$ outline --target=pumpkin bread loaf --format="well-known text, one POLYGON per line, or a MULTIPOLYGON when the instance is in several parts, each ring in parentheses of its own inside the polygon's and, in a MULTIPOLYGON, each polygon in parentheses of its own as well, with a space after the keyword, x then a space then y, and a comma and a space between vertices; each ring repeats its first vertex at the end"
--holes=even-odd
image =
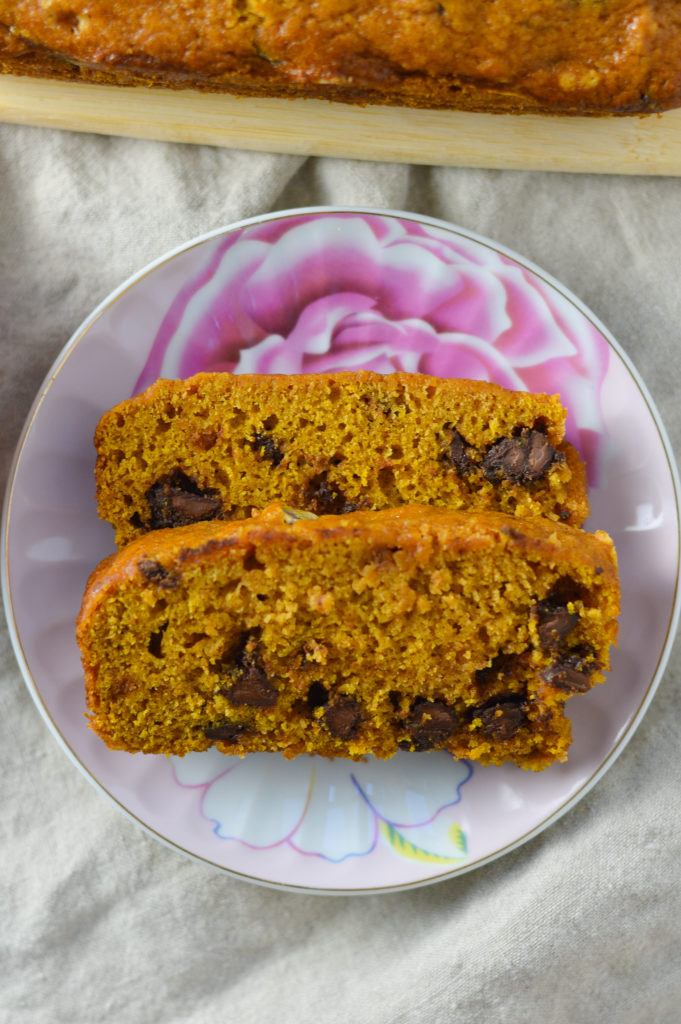
POLYGON ((304 753, 356 759, 370 753, 388 759, 399 749, 418 751, 441 749, 488 765, 511 761, 536 771, 565 758, 571 736, 564 702, 604 679, 617 630, 619 591, 615 551, 606 533, 591 534, 541 517, 515 518, 494 511, 464 512, 417 506, 316 517, 275 505, 244 521, 203 523, 145 534, 103 562, 90 577, 77 626, 92 729, 113 749, 182 755, 215 745, 226 754, 276 750, 288 758, 304 753))
POLYGON ((539 514, 580 526, 589 512, 584 466, 574 448, 563 440, 566 414, 557 396, 511 391, 490 383, 399 373, 343 372, 332 374, 266 375, 199 374, 187 380, 159 380, 137 397, 124 401, 103 416, 95 432, 97 497, 100 517, 114 524, 118 546, 147 531, 212 519, 242 519, 276 501, 320 515, 417 503, 453 508, 493 509, 522 517, 539 514))
POLYGON ((299 0, 167 0, 162 4, 148 0, 0 0, 0 71, 121 86, 130 85, 190 89, 255 96, 314 97, 354 104, 391 104, 400 106, 500 112, 566 114, 627 114, 663 111, 681 103, 681 10, 676 0, 384 0, 299 0))

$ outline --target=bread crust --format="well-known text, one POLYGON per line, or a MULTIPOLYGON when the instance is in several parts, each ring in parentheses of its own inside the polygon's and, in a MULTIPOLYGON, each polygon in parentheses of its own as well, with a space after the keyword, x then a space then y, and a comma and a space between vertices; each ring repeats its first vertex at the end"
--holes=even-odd
POLYGON ((597 115, 655 113, 681 105, 681 8, 672 0, 394 0, 378 5, 371 0, 326 0, 294 4, 281 0, 169 0, 161 6, 148 0, 0 0, 0 72, 103 84, 223 92, 244 96, 320 98, 347 103, 493 112, 597 115))

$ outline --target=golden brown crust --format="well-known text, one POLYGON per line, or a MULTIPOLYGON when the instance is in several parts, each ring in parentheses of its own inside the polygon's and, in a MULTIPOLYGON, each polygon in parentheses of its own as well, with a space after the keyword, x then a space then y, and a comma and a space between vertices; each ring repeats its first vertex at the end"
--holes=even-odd
POLYGON ((329 537, 352 537, 369 529, 377 548, 394 546, 427 553, 433 536, 437 534, 438 543, 456 556, 488 546, 492 537, 506 547, 545 557, 549 551, 556 564, 577 561, 612 585, 617 579, 617 564, 613 543, 604 531, 582 532, 560 523, 551 523, 540 517, 527 517, 520 522, 502 513, 487 511, 476 513, 413 505, 386 510, 358 511, 347 515, 310 518, 285 515, 286 506, 275 502, 250 519, 227 522, 199 522, 190 526, 156 531, 138 537, 100 562, 88 579, 79 618, 86 619, 94 602, 100 601, 103 589, 116 587, 125 579, 135 576, 140 559, 152 557, 163 564, 174 562, 178 564, 199 560, 223 549, 248 548, 254 545, 284 543, 294 538, 301 546, 318 544, 329 537))
POLYGON ((304 752, 358 759, 368 753, 389 758, 398 749, 442 749, 486 763, 514 762, 536 770, 566 757, 571 729, 562 709, 567 698, 603 680, 617 631, 619 589, 615 551, 609 538, 535 517, 521 521, 498 513, 455 512, 419 506, 300 520, 277 504, 251 520, 161 530, 137 539, 101 564, 90 577, 77 625, 92 727, 112 748, 181 754, 215 744, 227 754, 271 749, 292 757, 304 752))
POLYGON ((672 0, 395 0, 379 6, 371 0, 323 0, 309 5, 278 0, 174 0, 160 5, 141 0, 0 0, 0 71, 123 85, 145 85, 261 96, 318 97, 347 102, 500 112, 534 112, 576 114, 623 114, 661 111, 681 104, 681 8, 672 0))
POLYGON ((579 526, 589 515, 585 471, 577 452, 564 442, 565 410, 556 396, 511 391, 486 382, 437 378, 422 374, 346 371, 326 374, 270 375, 198 374, 186 380, 159 380, 138 397, 120 403, 102 417, 94 436, 98 454, 96 481, 100 517, 114 524, 119 547, 143 531, 208 518, 240 519, 276 500, 319 514, 418 503, 449 507, 493 508, 521 516, 540 514, 579 526), (532 440, 546 456, 532 476, 493 464, 505 447, 528 453, 532 440))

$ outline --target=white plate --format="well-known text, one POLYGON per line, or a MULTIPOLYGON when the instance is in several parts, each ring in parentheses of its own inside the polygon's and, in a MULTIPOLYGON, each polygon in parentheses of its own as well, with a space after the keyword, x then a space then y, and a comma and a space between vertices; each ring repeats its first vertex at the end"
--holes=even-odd
POLYGON ((492 242, 445 223, 407 213, 319 208, 279 213, 236 224, 199 238, 147 267, 101 304, 70 340, 41 389, 20 440, 5 503, 3 586, 10 631, 29 690, 55 735, 85 774, 127 814, 167 844, 237 876, 283 888, 338 893, 389 891, 448 878, 489 861, 530 838, 575 804, 614 760, 640 721, 663 672, 678 618, 679 534, 678 477, 664 429, 638 374, 607 331, 579 301, 541 270, 492 242), (560 393, 568 410, 568 437, 589 461, 592 511, 587 528, 608 530, 618 549, 623 595, 620 642, 607 683, 569 703, 575 736, 567 762, 536 774, 513 767, 483 768, 440 754, 400 754, 390 762, 354 763, 302 757, 288 763, 276 755, 251 755, 242 760, 210 752, 179 759, 110 752, 86 726, 82 675, 73 627, 88 573, 113 547, 112 529, 98 520, 93 495, 93 431, 101 413, 158 377, 187 376, 200 369, 291 373, 361 367, 387 372, 396 369, 493 380, 506 386, 560 393))

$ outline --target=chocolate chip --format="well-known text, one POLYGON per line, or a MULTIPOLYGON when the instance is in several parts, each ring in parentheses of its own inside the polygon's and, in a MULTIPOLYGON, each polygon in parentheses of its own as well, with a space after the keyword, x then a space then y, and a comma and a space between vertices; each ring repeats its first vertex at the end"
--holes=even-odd
POLYGON ((546 598, 547 601, 555 605, 565 605, 585 599, 588 595, 586 588, 576 580, 571 577, 566 575, 558 578, 554 583, 549 593, 546 598))
POLYGON ((446 741, 458 728, 458 719, 455 710, 442 701, 433 701, 422 699, 417 699, 412 706, 411 712, 405 723, 411 740, 410 747, 417 751, 424 751, 443 745, 446 741))
POLYGON ((346 741, 355 738, 362 720, 361 706, 356 699, 341 694, 336 696, 324 711, 324 722, 331 735, 341 740, 346 741))
POLYGON ((543 647, 550 650, 557 649, 579 620, 579 614, 569 612, 568 608, 563 605, 558 605, 545 600, 537 604, 534 610, 537 620, 537 626, 540 642, 543 647))
POLYGON ((244 724, 227 721, 219 724, 210 726, 204 730, 204 736, 208 739, 229 743, 235 743, 247 728, 244 724))
POLYGON ((485 477, 493 483, 505 479, 515 484, 526 484, 540 479, 554 463, 564 461, 564 455, 553 448, 544 434, 539 431, 524 429, 518 437, 503 438, 490 446, 482 460, 482 470, 485 477))
POLYGON ((218 517, 222 510, 222 503, 216 490, 207 488, 201 490, 195 481, 177 468, 166 477, 156 482, 146 493, 150 511, 149 529, 157 529, 181 526, 218 517))
POLYGON ((322 472, 310 478, 305 486, 303 496, 304 504, 306 509, 313 512, 317 515, 334 514, 342 514, 356 510, 357 506, 351 503, 337 486, 329 481, 326 472, 322 472))
POLYGON ((219 691, 229 698, 234 706, 246 706, 264 708, 274 706, 279 696, 277 689, 271 684, 265 675, 256 669, 250 669, 238 678, 231 687, 219 691))
MULTIPOLYGON (((227 697, 233 705, 265 708, 273 706, 279 697, 279 692, 269 680, 263 665, 257 644, 249 635, 245 634, 231 660, 232 664, 238 671, 231 685, 218 691, 227 697)), ((229 660, 222 662, 222 668, 229 670, 229 660)))
POLYGON ((279 466, 284 458, 284 454, 279 448, 272 437, 266 434, 261 434, 256 432, 250 442, 252 449, 271 463, 275 467, 279 466))
POLYGON ((555 661, 540 673, 541 679, 548 684, 560 690, 570 693, 585 693, 591 688, 591 676, 598 666, 596 662, 589 662, 580 653, 571 653, 555 661))
POLYGON ((489 737, 498 740, 505 740, 510 738, 525 724, 527 716, 527 705, 525 700, 520 697, 511 695, 501 698, 496 698, 473 710, 473 717, 481 720, 483 733, 489 737))
POLYGON ((476 465, 470 454, 472 448, 455 428, 450 428, 451 432, 451 440, 448 448, 443 457, 462 476, 468 475, 476 469, 476 465))
POLYGON ((137 564, 138 569, 142 575, 147 581, 166 589, 172 589, 177 587, 179 581, 177 575, 166 570, 157 560, 146 558, 140 560, 137 564))

